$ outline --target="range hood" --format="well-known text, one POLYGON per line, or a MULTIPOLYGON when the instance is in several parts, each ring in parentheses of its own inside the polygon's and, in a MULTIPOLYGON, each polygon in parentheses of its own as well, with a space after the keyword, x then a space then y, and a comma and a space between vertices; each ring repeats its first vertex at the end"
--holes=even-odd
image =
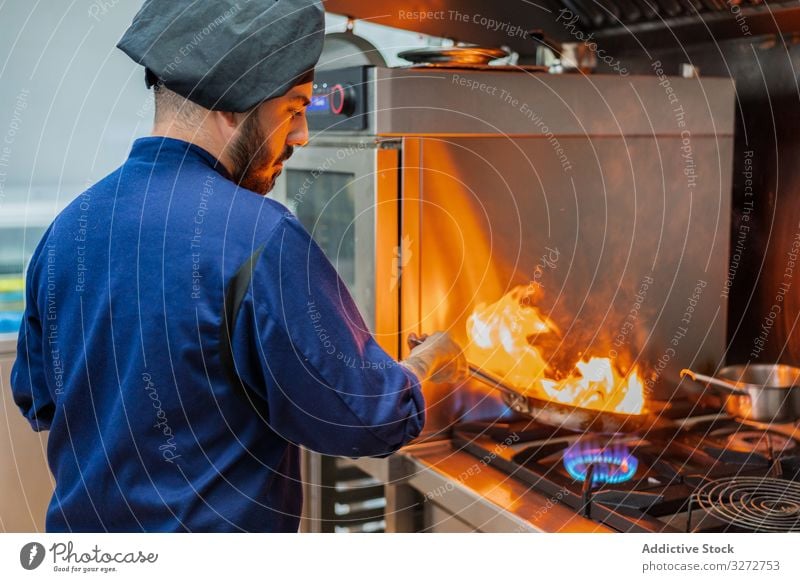
POLYGON ((557 43, 579 42, 591 36, 598 44, 620 46, 657 46, 682 45, 749 36, 800 31, 800 6, 796 0, 642 0, 492 0, 360 0, 326 0, 325 5, 328 11, 375 23, 465 42, 493 46, 508 46, 522 55, 534 55, 538 44, 529 38, 528 31, 540 31, 546 37, 557 43))

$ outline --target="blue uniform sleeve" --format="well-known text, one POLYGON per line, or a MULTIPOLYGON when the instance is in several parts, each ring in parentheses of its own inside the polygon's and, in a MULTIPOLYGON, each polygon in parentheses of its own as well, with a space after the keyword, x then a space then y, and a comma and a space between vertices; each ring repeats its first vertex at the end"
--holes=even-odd
POLYGON ((266 398, 270 427, 287 440, 324 454, 353 457, 387 455, 419 435, 424 423, 424 402, 417 377, 389 356, 374 340, 346 288, 323 252, 293 215, 287 213, 264 246, 252 272, 251 285, 242 302, 232 342, 237 370, 244 381, 266 398))
POLYGON ((30 262, 26 279, 26 295, 25 310, 18 338, 17 355, 11 374, 11 385, 13 398, 22 413, 35 431, 49 430, 56 408, 48 388, 45 373, 45 359, 43 338, 45 332, 36 299, 37 281, 37 265, 44 241, 48 237, 46 233, 30 262))

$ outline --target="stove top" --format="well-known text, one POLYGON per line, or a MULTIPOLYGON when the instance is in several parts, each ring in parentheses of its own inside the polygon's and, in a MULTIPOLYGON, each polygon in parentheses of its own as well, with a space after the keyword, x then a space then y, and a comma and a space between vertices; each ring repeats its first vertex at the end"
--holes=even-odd
POLYGON ((540 425, 528 420, 505 423, 466 423, 455 426, 453 446, 468 452, 549 497, 555 497, 578 513, 618 531, 667 532, 800 531, 800 431, 793 425, 766 425, 739 421, 720 414, 706 415, 703 410, 686 410, 676 407, 665 411, 654 425, 635 434, 605 436, 589 434, 581 435, 540 425))

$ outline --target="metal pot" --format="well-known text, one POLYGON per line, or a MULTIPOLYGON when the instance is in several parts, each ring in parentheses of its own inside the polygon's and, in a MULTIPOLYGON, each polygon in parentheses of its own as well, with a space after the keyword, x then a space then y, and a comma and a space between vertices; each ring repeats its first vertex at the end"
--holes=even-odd
POLYGON ((796 421, 800 416, 800 368, 776 364, 730 365, 719 370, 715 376, 699 374, 687 369, 681 370, 681 376, 686 376, 712 390, 726 394, 725 408, 728 413, 738 418, 761 422, 775 423, 796 421))

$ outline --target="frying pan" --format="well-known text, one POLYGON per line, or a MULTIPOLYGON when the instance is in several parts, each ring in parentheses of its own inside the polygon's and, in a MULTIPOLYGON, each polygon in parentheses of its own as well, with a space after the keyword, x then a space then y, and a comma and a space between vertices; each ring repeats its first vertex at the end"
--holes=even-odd
POLYGON ((454 46, 456 47, 428 47, 412 49, 398 53, 398 57, 413 63, 442 63, 460 65, 468 64, 479 65, 488 65, 490 61, 506 57, 510 54, 503 49, 488 47, 454 46))
MULTIPOLYGON (((634 432, 643 427, 650 418, 647 413, 637 414, 624 414, 574 406, 553 401, 536 398, 525 394, 509 386, 491 374, 473 365, 469 365, 469 373, 475 379, 500 392, 503 400, 512 410, 530 417, 539 423, 576 432, 589 432, 603 434, 610 434, 634 432)), ((422 343, 423 340, 409 337, 408 344, 412 348, 422 343)))

